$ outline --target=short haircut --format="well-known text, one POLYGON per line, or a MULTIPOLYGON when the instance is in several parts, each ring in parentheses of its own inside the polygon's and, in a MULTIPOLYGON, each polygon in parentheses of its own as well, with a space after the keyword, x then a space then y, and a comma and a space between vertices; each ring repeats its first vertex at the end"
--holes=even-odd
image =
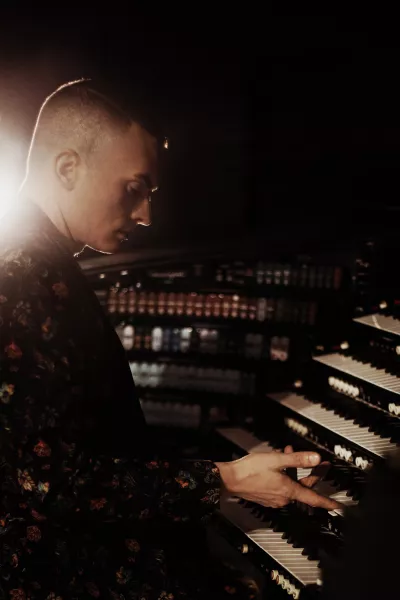
POLYGON ((61 86, 45 99, 38 114, 29 152, 29 160, 31 164, 40 160, 42 151, 47 149, 53 144, 59 144, 61 140, 65 141, 72 140, 77 144, 80 150, 89 155, 94 151, 102 133, 107 128, 117 128, 122 131, 127 130, 132 123, 137 123, 162 142, 163 134, 161 123, 151 101, 138 90, 133 91, 126 85, 113 81, 95 80, 83 78, 78 80, 69 82, 61 86))

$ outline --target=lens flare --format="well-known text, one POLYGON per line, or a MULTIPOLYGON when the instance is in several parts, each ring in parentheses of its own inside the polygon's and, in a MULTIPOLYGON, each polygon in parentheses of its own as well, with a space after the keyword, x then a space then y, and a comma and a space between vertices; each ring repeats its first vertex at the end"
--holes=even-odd
POLYGON ((0 114, 0 219, 4 215, 11 206, 15 203, 18 192, 21 185, 25 168, 23 158, 25 154, 25 148, 17 133, 10 131, 0 114))
POLYGON ((14 203, 17 195, 20 182, 17 173, 13 173, 13 171, 9 169, 2 168, 0 164, 0 219, 14 203))

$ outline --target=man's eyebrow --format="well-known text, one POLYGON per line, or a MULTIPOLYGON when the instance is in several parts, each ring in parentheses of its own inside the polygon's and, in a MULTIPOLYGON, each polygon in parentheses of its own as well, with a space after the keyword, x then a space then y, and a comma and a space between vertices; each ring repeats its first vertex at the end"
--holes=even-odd
POLYGON ((137 174, 136 177, 137 178, 141 179, 145 184, 148 189, 153 193, 158 190, 158 186, 156 186, 152 185, 151 177, 149 173, 146 173, 142 174, 137 174))

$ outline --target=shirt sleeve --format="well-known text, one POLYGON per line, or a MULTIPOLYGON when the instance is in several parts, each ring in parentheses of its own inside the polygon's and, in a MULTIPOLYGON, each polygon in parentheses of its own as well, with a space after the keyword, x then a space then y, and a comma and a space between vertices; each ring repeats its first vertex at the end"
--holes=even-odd
MULTIPOLYGON (((3 491, 2 504, 8 515, 5 529, 16 522, 26 524, 32 516, 45 513, 43 519, 64 520, 79 519, 110 522, 121 519, 140 521, 159 519, 163 521, 197 521, 208 516, 219 502, 220 475, 217 466, 209 461, 184 461, 176 465, 162 460, 144 460, 105 455, 92 456, 69 436, 65 436, 65 419, 69 418, 68 432, 79 429, 79 406, 86 402, 81 388, 75 386, 71 375, 78 353, 67 318, 68 285, 23 253, 1 269, 0 284, 0 423, 4 440, 2 461, 7 465, 7 476, 3 491)), ((36 520, 34 536, 41 523, 36 520)))

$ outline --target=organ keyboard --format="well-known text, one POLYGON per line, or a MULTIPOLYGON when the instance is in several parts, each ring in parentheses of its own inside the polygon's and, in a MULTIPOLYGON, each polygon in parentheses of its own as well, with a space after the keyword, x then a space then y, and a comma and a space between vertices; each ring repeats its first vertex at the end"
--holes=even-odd
MULTIPOLYGON (((283 589, 290 596, 297 599, 303 596, 303 589, 310 596, 317 592, 321 584, 320 564, 328 555, 337 553, 340 549, 340 538, 334 535, 340 533, 340 528, 330 526, 317 519, 312 521, 302 517, 302 513, 292 506, 277 510, 264 508, 235 498, 230 497, 221 499, 219 529, 242 553, 250 556, 264 573, 268 573, 272 581, 283 589), (243 535, 243 539, 238 541, 238 532, 243 535)), ((218 429, 218 433, 231 444, 235 444, 238 453, 255 452, 271 452, 277 446, 272 442, 262 441, 251 432, 239 427, 218 429)), ((346 506, 352 506, 356 504, 347 490, 340 488, 334 480, 321 482, 315 487, 319 492, 332 497, 346 506)), ((330 512, 330 523, 339 521, 343 515, 342 509, 330 512)), ((310 469, 297 469, 297 477, 301 478, 310 474, 310 469)))
POLYGON ((277 519, 268 523, 264 514, 250 503, 246 503, 235 498, 229 498, 221 503, 221 512, 225 521, 233 525, 243 533, 248 543, 242 544, 240 550, 245 554, 254 552, 256 546, 264 555, 262 559, 264 569, 269 570, 272 580, 286 590, 289 595, 296 599, 300 598, 302 586, 321 585, 320 572, 318 559, 312 559, 304 553, 304 548, 300 547, 287 536, 287 531, 283 531, 278 525, 278 511, 274 511, 277 519))
POLYGON ((268 452, 272 451, 275 448, 268 442, 259 440, 252 432, 240 427, 234 427, 230 428, 227 427, 223 428, 219 428, 216 430, 219 435, 237 447, 239 454, 247 453, 268 452))
POLYGON ((330 354, 313 358, 313 360, 328 369, 326 380, 330 388, 351 398, 365 402, 396 416, 400 414, 400 378, 384 369, 350 356, 342 354, 330 354))
MULTIPOLYGON (((394 375, 398 374, 399 370, 400 352, 400 322, 399 318, 386 314, 374 313, 374 314, 362 316, 354 319, 356 333, 354 340, 357 346, 357 356, 368 362, 369 361, 382 368, 390 371, 394 375), (380 364, 377 364, 378 359, 380 364)), ((400 407, 395 408, 395 403, 392 403, 388 410, 396 415, 400 415, 400 407)))
POLYGON ((394 336, 400 336, 400 320, 393 317, 394 316, 376 313, 376 314, 367 315, 360 317, 354 319, 354 322, 359 324, 364 325, 382 332, 386 334, 390 334, 394 336))
MULTIPOLYGON (((314 371, 301 390, 267 394, 258 404, 250 426, 251 430, 238 427, 219 429, 219 433, 234 449, 235 456, 253 452, 269 452, 291 443, 295 450, 314 449, 332 463, 326 478, 315 486, 316 491, 333 498, 348 508, 354 508, 362 497, 366 476, 365 470, 387 458, 400 444, 400 378, 385 365, 385 357, 380 354, 375 360, 366 360, 363 346, 352 350, 352 354, 340 353, 313 357, 314 371)), ((221 522, 227 523, 231 538, 241 552, 247 554, 271 580, 294 598, 318 597, 325 560, 334 555, 340 555, 342 538, 345 522, 343 509, 327 512, 302 507, 297 503, 281 509, 268 509, 235 499, 227 499, 220 504, 221 522)), ((393 318, 370 315, 356 320, 358 325, 373 327, 375 339, 388 334, 394 336, 400 334, 400 326, 393 318)), ((309 475, 310 470, 298 470, 297 478, 309 475)))
POLYGON ((356 423, 350 419, 335 413, 333 409, 327 407, 320 403, 312 402, 304 396, 292 393, 270 394, 269 398, 287 410, 288 416, 284 417, 287 426, 297 433, 316 442, 322 442, 325 447, 344 460, 354 463, 359 469, 366 469, 372 464, 372 460, 385 458, 389 452, 394 450, 399 446, 384 435, 370 430, 371 428, 356 423))

